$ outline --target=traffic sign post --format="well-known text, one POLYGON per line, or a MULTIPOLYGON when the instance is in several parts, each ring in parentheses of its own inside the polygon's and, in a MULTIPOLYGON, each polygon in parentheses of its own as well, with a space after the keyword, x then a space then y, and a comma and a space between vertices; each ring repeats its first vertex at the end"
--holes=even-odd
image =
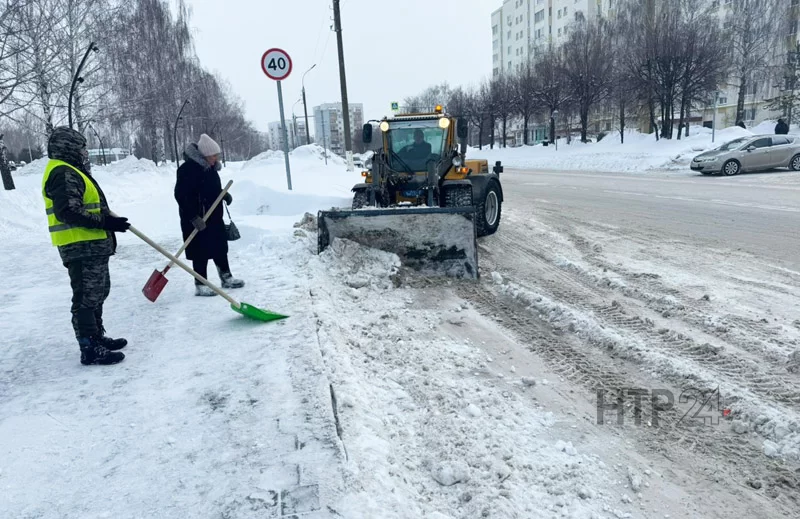
POLYGON ((399 103, 397 102, 392 102, 391 105, 391 111, 394 112, 398 112, 399 110, 399 103))
POLYGON ((277 82, 278 97, 279 103, 281 127, 288 189, 292 190, 289 156, 288 133, 285 121, 281 82, 289 76, 292 70, 292 61, 289 55, 284 50, 277 48, 272 48, 263 54, 261 62, 262 71, 271 79, 277 82))

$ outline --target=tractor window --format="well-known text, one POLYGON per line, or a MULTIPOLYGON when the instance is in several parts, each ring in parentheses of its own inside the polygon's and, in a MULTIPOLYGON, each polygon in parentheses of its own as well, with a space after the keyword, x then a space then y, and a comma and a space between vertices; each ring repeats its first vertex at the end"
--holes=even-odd
POLYGON ((390 157, 390 167, 396 171, 418 172, 427 170, 427 163, 431 160, 438 161, 442 158, 446 137, 446 130, 441 129, 438 125, 438 119, 429 121, 420 121, 396 122, 391 124, 388 139, 390 148, 393 152, 390 157))

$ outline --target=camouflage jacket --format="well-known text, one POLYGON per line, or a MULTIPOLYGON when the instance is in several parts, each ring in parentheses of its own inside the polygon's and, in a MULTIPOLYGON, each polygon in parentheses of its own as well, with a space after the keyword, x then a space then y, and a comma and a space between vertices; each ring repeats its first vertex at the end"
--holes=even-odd
MULTIPOLYGON (((101 203, 101 214, 92 214, 83 209, 83 201, 85 186, 83 179, 77 173, 67 166, 59 166, 52 171, 45 186, 45 193, 53 202, 53 208, 57 219, 64 223, 92 229, 102 228, 105 216, 109 211, 108 203, 104 194, 97 182, 90 174, 85 174, 94 184, 99 192, 101 203)), ((108 237, 104 240, 98 240, 76 243, 58 247, 62 262, 66 264, 72 261, 88 258, 110 256, 114 254, 116 249, 116 240, 113 232, 108 232, 108 237)))

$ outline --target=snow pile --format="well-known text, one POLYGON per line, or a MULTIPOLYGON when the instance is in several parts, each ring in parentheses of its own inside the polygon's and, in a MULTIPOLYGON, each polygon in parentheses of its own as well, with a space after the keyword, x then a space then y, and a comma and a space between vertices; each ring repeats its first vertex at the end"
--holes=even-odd
POLYGON ((634 130, 626 131, 624 143, 620 142, 619 132, 611 132, 598 143, 582 143, 577 139, 567 146, 565 138, 559 140, 558 147, 541 145, 513 148, 478 149, 470 147, 469 158, 486 159, 492 164, 499 159, 506 166, 511 168, 624 172, 641 172, 649 170, 687 170, 693 157, 737 138, 764 133, 774 133, 774 122, 767 121, 751 130, 746 130, 736 126, 718 130, 713 144, 711 128, 691 127, 689 137, 656 140, 655 135, 643 134, 634 130))
MULTIPOLYGON (((108 174, 117 175, 123 174, 130 175, 138 175, 144 173, 156 173, 160 172, 160 168, 152 161, 148 159, 139 159, 132 155, 120 160, 112 163, 106 166, 92 166, 92 172, 103 172, 108 174)), ((174 169, 174 164, 165 164, 164 168, 170 171, 174 169)))
POLYGON ((44 171, 49 160, 46 156, 35 160, 11 173, 13 177, 21 176, 38 175, 42 175, 44 171))
MULTIPOLYGON (((440 331, 446 317, 438 307, 420 303, 420 291, 392 287, 393 275, 398 265, 397 257, 342 240, 321 256, 312 258, 307 269, 321 352, 335 392, 343 442, 350 459, 347 469, 359 484, 345 499, 345 510, 359 511, 354 516, 392 518, 419 517, 594 517, 593 513, 610 512, 625 517, 617 493, 607 483, 614 480, 599 457, 583 452, 567 441, 551 441, 548 430, 556 423, 552 414, 531 406, 529 399, 510 389, 503 380, 490 376, 484 351, 469 340, 457 341, 440 331), (336 314, 336 321, 321 320, 321 316, 336 314)), ((442 294, 436 287, 434 301, 442 294)))

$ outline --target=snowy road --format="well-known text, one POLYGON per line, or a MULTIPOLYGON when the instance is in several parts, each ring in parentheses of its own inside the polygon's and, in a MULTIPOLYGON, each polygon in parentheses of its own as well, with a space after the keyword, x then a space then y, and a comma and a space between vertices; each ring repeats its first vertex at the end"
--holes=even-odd
MULTIPOLYGON (((798 502, 800 430, 800 361, 799 346, 800 272, 800 192, 797 174, 748 175, 731 179, 696 177, 690 173, 608 174, 509 170, 503 177, 505 198, 502 230, 480 243, 484 280, 479 287, 461 287, 461 296, 474 302, 479 313, 493 317, 532 353, 531 362, 540 362, 558 374, 562 394, 572 395, 574 405, 591 416, 597 388, 603 389, 608 400, 623 395, 628 420, 623 427, 597 427, 590 433, 603 438, 612 429, 662 471, 681 474, 682 486, 695 488, 691 501, 698 505, 705 495, 716 502, 736 501, 743 516, 772 517, 787 515, 798 502), (627 388, 644 390, 644 426, 631 424, 633 400, 627 388), (670 392, 676 405, 661 414, 648 403, 656 392, 670 392), (696 394, 705 397, 717 387, 720 395, 710 410, 696 403, 696 394)), ((694 511, 702 516, 732 517, 732 511, 694 511)))
POLYGON ((696 243, 704 247, 730 247, 775 260, 787 268, 800 271, 800 195, 800 173, 781 172, 743 175, 731 178, 707 177, 690 173, 654 175, 617 174, 509 170, 503 177, 505 191, 512 205, 527 203, 538 207, 540 214, 559 214, 566 219, 601 222, 638 234, 647 232, 660 235, 667 239, 678 239, 696 243))

